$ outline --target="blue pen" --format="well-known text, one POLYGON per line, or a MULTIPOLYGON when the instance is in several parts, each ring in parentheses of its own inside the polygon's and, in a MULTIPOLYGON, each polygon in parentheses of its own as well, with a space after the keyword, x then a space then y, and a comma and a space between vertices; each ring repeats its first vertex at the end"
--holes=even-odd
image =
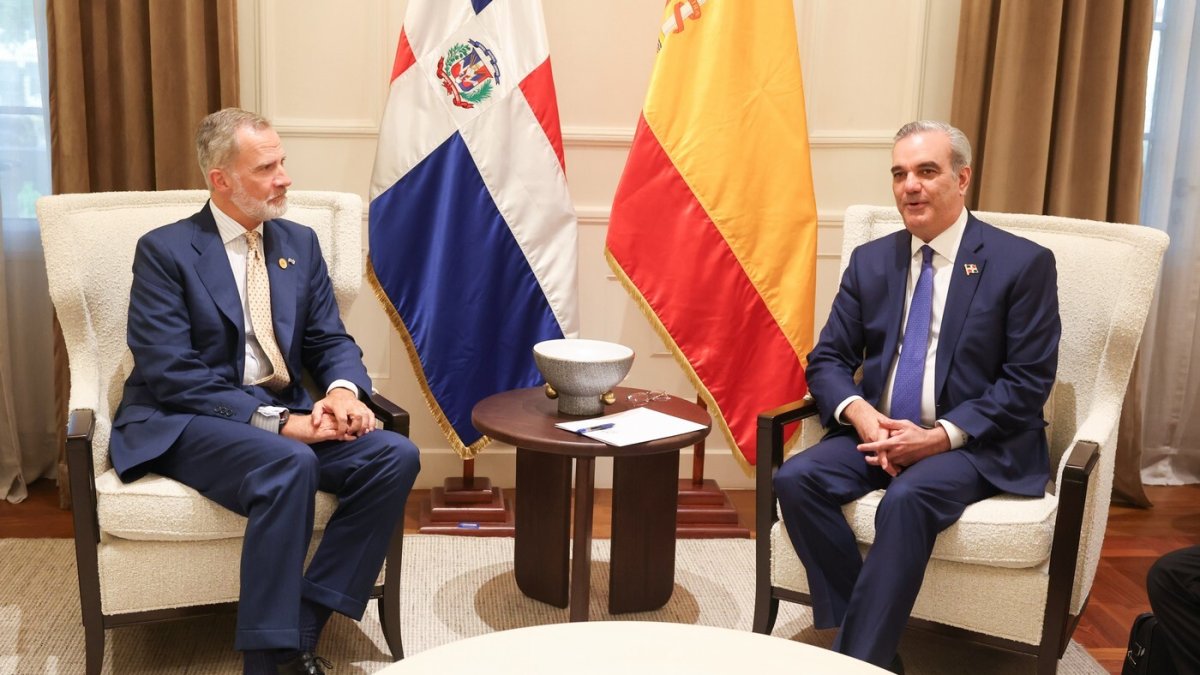
POLYGON ((614 427, 614 423, 606 423, 584 428, 575 430, 575 433, 579 435, 585 435, 586 433, 608 429, 614 427))

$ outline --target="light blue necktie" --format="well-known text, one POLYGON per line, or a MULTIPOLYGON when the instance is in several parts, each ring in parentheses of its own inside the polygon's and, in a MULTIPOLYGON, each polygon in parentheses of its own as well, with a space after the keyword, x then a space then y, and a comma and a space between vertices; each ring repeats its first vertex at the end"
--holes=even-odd
POLYGON ((894 419, 906 419, 921 425, 921 403, 931 318, 933 281, 932 249, 926 245, 921 247, 922 264, 910 305, 902 349, 897 366, 893 387, 890 416, 894 419))

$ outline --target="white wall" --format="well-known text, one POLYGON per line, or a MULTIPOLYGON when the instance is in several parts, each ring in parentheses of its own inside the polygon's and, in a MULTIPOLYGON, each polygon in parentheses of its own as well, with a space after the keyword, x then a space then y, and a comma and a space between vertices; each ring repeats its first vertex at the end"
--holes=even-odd
MULTIPOLYGON (((856 0, 796 0, 796 10, 819 219, 816 328, 823 325, 836 288, 843 208, 853 203, 891 203, 889 174, 891 134, 910 119, 949 117, 960 0, 856 0)), ((272 119, 288 150, 288 165, 297 189, 327 189, 357 192, 366 200, 379 123, 406 1, 402 0, 240 0, 239 15, 242 105, 272 119)), ((687 398, 696 395, 668 352, 606 267, 602 253, 610 204, 631 142, 654 57, 661 3, 644 0, 608 0, 604 4, 571 0, 543 0, 562 122, 569 184, 580 222, 580 284, 583 337, 614 340, 633 346, 639 356, 626 384, 663 389, 687 398)), ((349 327, 362 346, 376 387, 412 413, 413 438, 423 451, 423 468, 417 487, 430 487, 461 471, 461 463, 448 446, 424 405, 405 351, 366 284, 350 315, 349 327)), ((734 461, 719 434, 710 437, 706 474, 727 487, 753 487, 734 461)), ((512 449, 495 443, 478 457, 476 471, 504 487, 514 484, 512 449)), ((608 486, 607 470, 601 463, 597 485, 608 486)), ((686 449, 680 475, 691 476, 686 449)))

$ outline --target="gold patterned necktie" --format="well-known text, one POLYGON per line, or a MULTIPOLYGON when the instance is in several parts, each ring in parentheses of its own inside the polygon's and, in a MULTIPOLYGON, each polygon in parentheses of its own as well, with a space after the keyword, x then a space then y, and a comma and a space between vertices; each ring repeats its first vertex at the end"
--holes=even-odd
POLYGON ((269 281, 267 271, 260 244, 261 236, 258 231, 248 231, 245 236, 247 240, 248 252, 246 280, 246 289, 251 321, 258 343, 267 357, 273 372, 253 383, 262 385, 273 390, 280 390, 291 384, 291 378, 279 348, 273 328, 269 281))

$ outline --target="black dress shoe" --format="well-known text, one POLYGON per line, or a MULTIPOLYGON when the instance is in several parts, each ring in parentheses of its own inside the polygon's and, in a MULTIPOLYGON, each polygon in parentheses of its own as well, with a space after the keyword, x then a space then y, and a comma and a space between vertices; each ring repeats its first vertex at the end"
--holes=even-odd
POLYGON ((332 669, 332 663, 310 652, 305 651, 300 653, 292 659, 277 666, 277 672, 281 675, 326 675, 326 668, 332 669))
POLYGON ((905 671, 902 660, 899 654, 897 653, 889 665, 887 670, 900 675, 904 675, 905 671))

